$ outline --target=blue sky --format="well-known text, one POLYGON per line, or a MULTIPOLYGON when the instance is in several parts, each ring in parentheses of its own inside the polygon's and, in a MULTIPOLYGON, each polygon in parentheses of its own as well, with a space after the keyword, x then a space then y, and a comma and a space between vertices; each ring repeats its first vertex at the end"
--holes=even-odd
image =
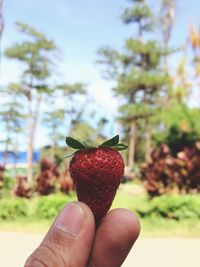
MULTIPOLYGON (((70 82, 79 80, 91 83, 95 81, 102 81, 100 70, 95 65, 96 53, 99 48, 105 45, 109 45, 113 47, 119 48, 123 46, 123 40, 133 33, 132 26, 124 26, 120 19, 121 10, 129 4, 127 0, 103 0, 99 1, 89 0, 69 0, 59 0, 55 1, 51 0, 6 0, 4 4, 5 28, 3 39, 3 47, 8 45, 17 40, 18 37, 15 29, 14 22, 19 21, 26 22, 44 33, 55 40, 59 47, 63 55, 60 64, 64 77, 70 82)), ((195 23, 200 23, 200 1, 196 0, 186 1, 188 0, 177 0, 178 4, 178 11, 176 23, 171 40, 172 45, 178 45, 184 42, 186 38, 188 30, 188 21, 192 18, 195 23)), ((6 74, 2 81, 10 80, 6 74)), ((154 3, 159 3, 159 0, 154 1, 154 3)))
MULTIPOLYGON (((88 90, 94 97, 99 108, 109 115, 111 119, 115 116, 118 105, 118 101, 112 97, 111 89, 113 85, 112 81, 107 81, 102 78, 100 69, 95 63, 97 56, 97 51, 100 47, 108 45, 115 48, 122 48, 124 39, 130 36, 133 32, 132 27, 123 25, 120 19, 120 15, 123 9, 130 4, 125 0, 75 0, 5 0, 4 5, 5 30, 3 34, 3 38, 2 49, 11 44, 19 38, 15 28, 14 22, 19 21, 27 23, 43 32, 49 37, 55 40, 62 54, 59 63, 60 76, 57 78, 67 82, 73 82, 80 81, 88 84, 88 90)), ((185 42, 188 32, 188 23, 191 18, 196 25, 200 24, 200 0, 177 0, 178 4, 178 11, 177 18, 170 45, 177 46, 185 42)), ((17 80, 20 72, 19 66, 14 62, 3 59, 1 69, 1 83, 4 84, 17 80)), ((154 8, 157 9, 160 0, 154 1, 154 8)))

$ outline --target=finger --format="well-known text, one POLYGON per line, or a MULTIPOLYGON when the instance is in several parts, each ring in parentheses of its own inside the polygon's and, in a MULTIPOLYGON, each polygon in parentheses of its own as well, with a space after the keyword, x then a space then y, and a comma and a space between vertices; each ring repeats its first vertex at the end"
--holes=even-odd
POLYGON ((69 204, 62 210, 60 214, 51 227, 41 244, 31 256, 30 256, 25 265, 25 267, 84 267, 87 263, 93 241, 95 228, 94 218, 90 209, 84 204, 80 202, 74 202, 69 204))
POLYGON ((115 209, 107 214, 97 230, 93 248, 91 255, 90 262, 88 266, 93 267, 119 267, 123 262, 127 256, 130 250, 137 238, 139 234, 140 230, 140 224, 136 216, 128 210, 124 209, 115 209))

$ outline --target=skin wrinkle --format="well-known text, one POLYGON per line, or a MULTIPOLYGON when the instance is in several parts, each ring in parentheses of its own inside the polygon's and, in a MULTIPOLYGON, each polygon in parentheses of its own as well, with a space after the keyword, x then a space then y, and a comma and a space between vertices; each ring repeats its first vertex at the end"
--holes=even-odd
POLYGON ((34 259, 32 262, 32 265, 29 267, 37 267, 35 266, 40 267, 47 267, 49 266, 45 264, 45 263, 38 259, 34 259), (38 264, 39 262, 39 266, 38 264))
POLYGON ((58 261, 58 262, 62 262, 62 266, 58 266, 61 267, 66 267, 65 262, 61 255, 58 254, 54 252, 52 248, 46 244, 41 244, 41 246, 39 247, 47 249, 49 252, 50 250, 50 253, 56 257, 58 261))
POLYGON ((70 238, 70 242, 68 242, 68 250, 72 247, 75 241, 75 240, 74 236, 69 234, 67 231, 63 231, 62 229, 58 228, 55 226, 53 226, 53 227, 50 231, 47 238, 44 239, 43 244, 49 243, 49 242, 53 244, 56 249, 58 251, 64 248, 65 248, 66 240, 70 238))

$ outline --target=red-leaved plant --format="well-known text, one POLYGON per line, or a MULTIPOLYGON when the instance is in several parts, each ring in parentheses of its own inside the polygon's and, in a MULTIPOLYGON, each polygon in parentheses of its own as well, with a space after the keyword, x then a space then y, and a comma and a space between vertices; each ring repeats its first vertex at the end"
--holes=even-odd
POLYGON ((39 194, 43 195, 47 195, 53 193, 55 190, 55 183, 59 176, 59 172, 58 172, 56 164, 50 162, 46 159, 42 159, 40 165, 40 174, 37 178, 37 183, 36 190, 39 194))
POLYGON ((181 193, 200 192, 200 142, 197 142, 193 148, 186 148, 182 151, 178 153, 176 157, 172 156, 169 149, 167 145, 163 144, 158 148, 154 149, 151 154, 151 161, 142 165, 141 170, 141 178, 149 195, 152 197, 160 195, 174 190, 178 190, 181 193))
POLYGON ((1 165, 0 166, 0 189, 3 188, 3 175, 5 170, 5 166, 1 165))
POLYGON ((67 167, 66 170, 62 173, 61 174, 59 179, 60 187, 60 191, 65 194, 67 194, 71 191, 74 191, 74 184, 69 172, 69 170, 67 167))
POLYGON ((20 197, 29 198, 31 197, 31 190, 32 189, 28 188, 27 183, 27 177, 25 176, 17 176, 16 179, 16 188, 14 192, 16 196, 20 197))

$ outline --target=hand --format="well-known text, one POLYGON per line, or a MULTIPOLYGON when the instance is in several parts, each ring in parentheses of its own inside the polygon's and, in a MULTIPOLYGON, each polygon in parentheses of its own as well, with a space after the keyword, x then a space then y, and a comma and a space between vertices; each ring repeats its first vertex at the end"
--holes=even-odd
POLYGON ((95 232, 95 224, 93 215, 90 209, 84 204, 80 202, 74 202, 65 206, 51 227, 40 245, 27 260, 24 267, 119 267, 125 259, 139 234, 140 226, 138 219, 128 210, 124 209, 115 209, 109 212, 104 218, 95 232))

